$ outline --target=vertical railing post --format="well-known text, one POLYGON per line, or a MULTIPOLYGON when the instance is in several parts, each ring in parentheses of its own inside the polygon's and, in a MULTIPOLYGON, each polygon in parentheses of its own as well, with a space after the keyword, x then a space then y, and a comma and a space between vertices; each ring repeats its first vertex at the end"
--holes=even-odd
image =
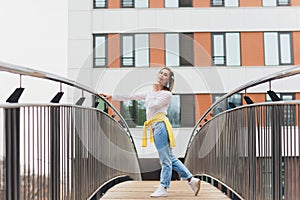
POLYGON ((5 115, 5 147, 6 153, 5 151, 6 159, 5 163, 6 177, 6 200, 20 200, 20 108, 8 108, 4 109, 5 115))
POLYGON ((255 200, 256 196, 256 128, 255 111, 255 107, 252 107, 248 108, 248 113, 247 117, 248 121, 248 160, 249 178, 249 182, 248 199, 255 200))
POLYGON ((272 136, 272 195, 274 200, 281 200, 282 198, 282 173, 281 175, 282 167, 282 154, 281 133, 281 128, 283 124, 282 115, 283 117, 283 105, 275 105, 277 106, 272 106, 272 115, 271 124, 272 132, 271 130, 272 136))
POLYGON ((51 200, 55 200, 60 199, 60 108, 58 107, 51 107, 50 110, 50 198, 51 200))

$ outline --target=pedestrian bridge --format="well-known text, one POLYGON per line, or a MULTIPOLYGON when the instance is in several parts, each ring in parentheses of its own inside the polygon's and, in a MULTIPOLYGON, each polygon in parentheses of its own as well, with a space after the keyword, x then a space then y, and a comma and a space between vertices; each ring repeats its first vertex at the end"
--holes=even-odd
MULTIPOLYGON (((151 199, 150 194, 155 190, 157 185, 159 185, 159 181, 127 181, 116 185, 107 192, 101 199, 107 200, 122 199, 126 200, 135 199, 151 199)), ((216 199, 220 200, 224 200, 231 199, 215 187, 210 184, 206 182, 202 182, 201 190, 198 196, 194 196, 194 194, 185 181, 172 181, 169 189, 168 190, 168 199, 182 199, 184 200, 189 199, 216 200, 216 199)))
MULTIPOLYGON (((134 142, 126 122, 116 109, 106 100, 98 96, 97 92, 79 83, 48 73, 5 63, 0 63, 0 71, 4 73, 19 74, 20 84, 4 103, 0 104, 0 199, 14 200, 25 199, 49 199, 53 200, 62 199, 147 199, 158 183, 157 181, 142 181, 140 166, 134 142), (60 91, 46 104, 18 102, 25 89, 21 86, 23 77, 31 77, 45 81, 60 83, 60 91), (63 104, 59 101, 64 94, 62 85, 79 91, 80 95, 70 104, 63 104)), ((202 189, 196 198, 184 181, 172 181, 168 199, 266 199, 300 199, 300 186, 299 131, 300 117, 299 100, 282 100, 271 88, 273 81, 294 81, 299 82, 300 67, 293 67, 288 70, 283 71, 258 80, 247 83, 226 94, 212 105, 199 120, 194 129, 184 157, 184 164, 190 169, 193 174, 202 180, 202 189), (269 89, 267 93, 273 101, 267 102, 257 102, 247 95, 247 89, 269 82, 269 89), (242 93, 247 105, 237 105, 228 101, 233 94, 242 93)))

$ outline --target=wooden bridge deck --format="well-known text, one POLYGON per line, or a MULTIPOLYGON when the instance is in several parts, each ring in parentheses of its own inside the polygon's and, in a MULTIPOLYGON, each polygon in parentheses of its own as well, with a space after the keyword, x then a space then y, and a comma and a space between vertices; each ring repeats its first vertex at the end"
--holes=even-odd
POLYGON ((128 181, 118 184, 109 190, 107 192, 101 199, 107 200, 124 199, 165 199, 194 199, 211 200, 209 199, 216 200, 224 200, 229 198, 219 190, 213 186, 205 182, 201 181, 201 189, 198 196, 194 196, 194 193, 186 182, 187 181, 172 181, 169 189, 168 190, 168 197, 155 198, 151 198, 150 195, 156 188, 159 183, 158 181, 128 181))

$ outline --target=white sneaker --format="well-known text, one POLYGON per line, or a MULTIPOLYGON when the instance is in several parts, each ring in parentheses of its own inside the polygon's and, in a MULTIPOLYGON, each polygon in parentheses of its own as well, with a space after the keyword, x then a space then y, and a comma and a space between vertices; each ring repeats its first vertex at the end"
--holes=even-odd
POLYGON ((149 196, 154 197, 167 197, 168 195, 167 191, 163 186, 159 185, 155 192, 154 192, 149 196))
POLYGON ((200 190, 201 184, 201 183, 200 179, 192 177, 189 183, 188 183, 193 191, 194 191, 195 195, 196 196, 197 196, 200 190))

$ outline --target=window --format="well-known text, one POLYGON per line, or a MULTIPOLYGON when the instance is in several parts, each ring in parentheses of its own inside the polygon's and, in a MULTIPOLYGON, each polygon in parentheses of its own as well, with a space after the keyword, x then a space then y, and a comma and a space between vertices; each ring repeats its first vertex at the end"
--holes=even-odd
POLYGON ((107 8, 107 0, 94 0, 94 8, 107 8))
POLYGON ((181 34, 175 33, 170 33, 165 35, 166 49, 165 48, 166 54, 165 52, 166 58, 166 66, 193 66, 194 61, 194 48, 193 33, 179 33, 181 34))
MULTIPOLYGON (((218 104, 216 108, 214 108, 213 113, 213 115, 215 115, 226 110, 231 108, 230 103, 234 104, 234 106, 241 106, 242 104, 242 95, 240 94, 235 94, 225 99, 218 104)), ((214 94, 212 95, 213 103, 214 103, 225 94, 214 94)))
POLYGON ((238 7, 239 5, 239 0, 225 0, 225 7, 238 7))
POLYGON ((289 0, 263 0, 263 6, 289 6, 291 5, 291 1, 289 0))
POLYGON ((222 7, 224 6, 224 0, 211 0, 211 6, 222 7))
POLYGON ((192 0, 165 0, 165 7, 168 8, 184 7, 192 7, 192 0))
POLYGON ((147 34, 123 34, 121 38, 121 66, 126 67, 144 67, 149 66, 149 35, 147 34))
POLYGON ((121 8, 134 8, 134 1, 132 0, 121 0, 121 8))
POLYGON ((290 0, 277 0, 277 6, 290 6, 291 4, 290 5, 290 0))
POLYGON ((239 5, 239 0, 211 0, 211 6, 214 7, 238 7, 239 5))
MULTIPOLYGON (((242 95, 240 94, 235 94, 231 96, 228 98, 228 104, 231 103, 232 103, 236 106, 241 106, 242 104, 242 95)), ((230 106, 227 107, 230 108, 230 106)))
POLYGON ((165 0, 165 7, 168 8, 174 8, 179 7, 179 3, 178 0, 165 0))
MULTIPOLYGON (((170 122, 174 128, 183 127, 192 127, 195 125, 194 100, 194 95, 189 95, 186 94, 182 95, 173 95, 167 112, 168 117, 170 122)), ((128 124, 130 128, 141 127, 146 119, 146 111, 145 104, 144 100, 133 100, 131 101, 125 101, 121 102, 121 114, 128 124)))
POLYGON ((136 101, 137 100, 133 100, 129 101, 125 101, 121 102, 121 114, 127 123, 130 128, 134 128, 137 126, 143 126, 143 125, 146 120, 146 110, 144 100, 140 100, 136 101))
POLYGON ((192 7, 192 0, 179 0, 179 7, 192 7))
POLYGON ((149 7, 148 2, 150 0, 135 0, 134 5, 135 3, 135 8, 148 8, 149 7))
POLYGON ((263 0, 263 6, 276 6, 276 1, 278 0, 263 0))
POLYGON ((240 66, 240 34, 238 33, 213 33, 212 36, 213 49, 212 50, 212 56, 213 64, 217 66, 240 66))
MULTIPOLYGON (((213 115, 215 115, 226 110, 227 110, 227 103, 226 99, 220 102, 219 103, 213 110, 212 113, 213 111, 213 115)), ((213 103, 214 103, 225 94, 213 94, 212 97, 213 103)))
POLYGON ((94 35, 93 45, 94 49, 93 56, 94 54, 94 67, 103 67, 107 66, 107 35, 105 34, 101 35, 94 35))
POLYGON ((291 38, 292 36, 290 32, 268 32, 264 33, 264 41, 265 65, 292 65, 293 63, 293 56, 291 38))

